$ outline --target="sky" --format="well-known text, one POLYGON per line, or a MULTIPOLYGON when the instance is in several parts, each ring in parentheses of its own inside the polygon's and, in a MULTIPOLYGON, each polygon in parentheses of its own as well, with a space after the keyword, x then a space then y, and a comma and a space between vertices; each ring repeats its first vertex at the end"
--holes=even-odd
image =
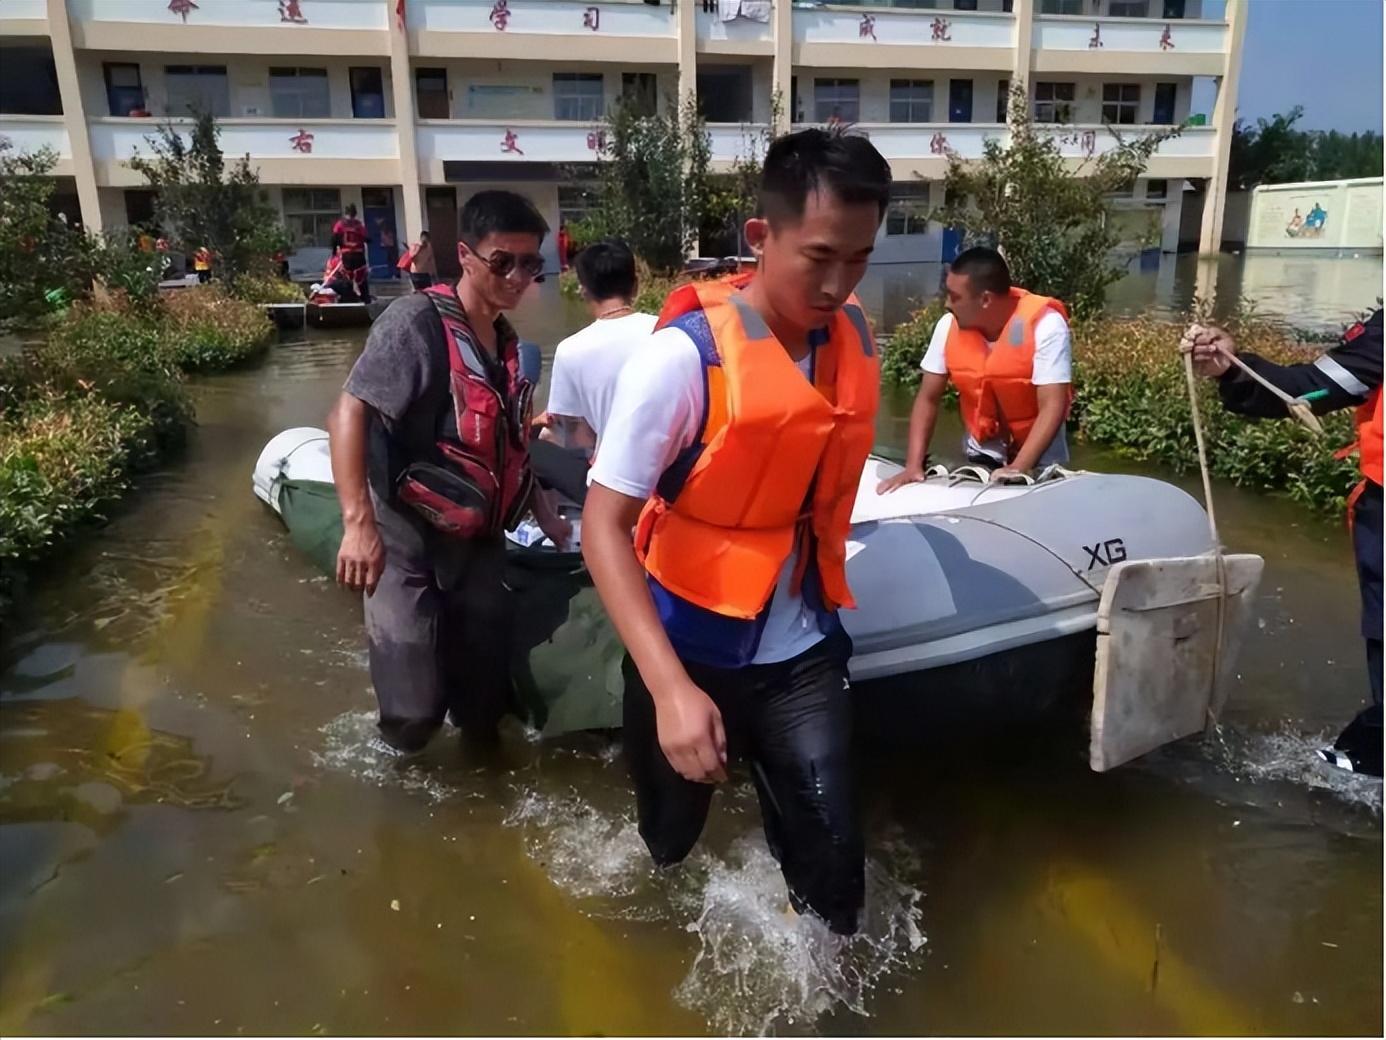
MULTIPOLYGON (((1250 0, 1238 102, 1238 116, 1251 122, 1302 104, 1305 113, 1298 125, 1301 129, 1382 132, 1383 0, 1250 0)), ((1204 5, 1212 17, 1224 4, 1215 1, 1204 5)))

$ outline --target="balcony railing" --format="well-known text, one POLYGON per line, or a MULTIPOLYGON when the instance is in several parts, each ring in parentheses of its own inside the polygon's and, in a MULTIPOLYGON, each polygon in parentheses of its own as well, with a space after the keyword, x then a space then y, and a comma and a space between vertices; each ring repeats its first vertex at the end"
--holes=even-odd
MULTIPOLYGON (((384 30, 389 23, 387 5, 380 0, 303 0, 295 4, 278 0, 196 0, 192 3, 182 3, 178 0, 68 0, 69 15, 75 21, 92 23, 117 22, 196 27, 275 28, 291 31, 297 26, 325 29, 384 30)), ((4 0, 7 9, 12 0, 4 0)))
MULTIPOLYGON (((407 7, 408 26, 412 30, 428 32, 449 32, 568 35, 584 38, 611 36, 674 38, 678 31, 672 6, 651 6, 637 0, 410 0, 407 7)), ((571 56, 581 58, 580 52, 571 56)))
POLYGON ((62 116, 0 115, 0 138, 8 141, 15 153, 35 153, 45 148, 50 149, 57 154, 59 160, 71 160, 71 149, 67 131, 62 116))
POLYGON ((950 10, 839 10, 823 9, 795 10, 793 21, 794 41, 800 44, 836 44, 849 43, 876 46, 908 45, 946 48, 1010 48, 1014 46, 1015 21, 1013 16, 1002 13, 965 12, 950 10))
POLYGON ((773 30, 770 22, 760 22, 745 18, 737 18, 729 22, 722 21, 716 10, 706 10, 700 8, 696 15, 696 35, 699 45, 710 50, 722 49, 730 51, 740 49, 769 53, 773 47, 773 30))
POLYGON ((755 161, 763 157, 764 144, 768 131, 768 126, 764 124, 709 124, 707 128, 710 144, 712 160, 716 163, 731 163, 741 160, 755 161))
POLYGON ((1222 22, 1210 21, 1121 18, 1090 18, 1048 16, 1035 18, 1033 34, 1034 46, 1037 50, 1099 52, 1137 52, 1149 54, 1223 54, 1228 44, 1228 26, 1222 22))
POLYGON ((3 0, 0 4, 0 20, 47 20, 47 0, 3 0))
MULTIPOLYGON (((254 159, 314 159, 376 160, 398 158, 398 137, 392 120, 323 120, 219 119, 222 150, 231 158, 247 155, 254 159)), ((91 120, 90 132, 93 157, 98 160, 126 161, 137 153, 148 155, 151 150, 145 138, 156 132, 159 120, 111 117, 91 120)), ((173 122, 181 129, 192 127, 186 119, 173 122)))
POLYGON ((420 161, 499 161, 569 163, 598 161, 605 140, 600 126, 580 122, 528 120, 501 121, 489 120, 424 120, 419 123, 416 137, 420 161))

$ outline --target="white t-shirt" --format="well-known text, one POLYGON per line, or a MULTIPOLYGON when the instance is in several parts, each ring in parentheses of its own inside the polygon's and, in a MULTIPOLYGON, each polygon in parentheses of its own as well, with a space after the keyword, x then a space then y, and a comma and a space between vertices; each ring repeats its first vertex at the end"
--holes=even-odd
MULTIPOLYGON (((645 499, 653 492, 661 475, 682 451, 699 437, 704 405, 704 381, 699 349, 683 330, 669 326, 652 335, 622 370, 603 434, 603 443, 592 468, 591 482, 628 496, 645 499)), ((814 611, 790 591, 796 556, 791 553, 778 578, 753 664, 764 664, 788 660, 808 650, 823 638, 814 611)), ((812 361, 810 355, 797 364, 801 372, 809 379, 812 361)))
MULTIPOLYGON (((1035 350, 1032 383, 1037 386, 1072 382, 1071 340, 1069 327, 1063 316, 1050 309, 1037 321, 1035 329, 1035 350)), ((947 313, 938 321, 920 367, 924 372, 944 376, 948 375, 946 359, 946 342, 954 321, 952 313, 947 313)), ((1053 440, 1040 457, 1038 465, 1065 464, 1069 458, 1065 429, 1062 424, 1053 440)), ((1006 458, 1005 443, 1000 439, 979 443, 967 432, 964 441, 965 451, 971 454, 984 454, 1004 462, 1006 458)))
POLYGON ((629 358, 648 343, 657 319, 653 314, 634 313, 619 318, 599 319, 559 343, 554 356, 547 410, 552 415, 580 418, 592 429, 599 443, 607 423, 619 374, 629 358))

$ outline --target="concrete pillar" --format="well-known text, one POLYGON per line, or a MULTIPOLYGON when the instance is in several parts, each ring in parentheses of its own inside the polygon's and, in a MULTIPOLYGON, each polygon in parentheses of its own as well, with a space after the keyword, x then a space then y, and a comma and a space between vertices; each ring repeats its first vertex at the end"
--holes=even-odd
POLYGON ((786 0, 777 0, 772 7, 772 36, 773 48, 771 84, 772 96, 777 97, 779 102, 777 117, 772 130, 776 135, 789 132, 794 116, 792 109, 793 55, 793 39, 792 4, 786 0))
POLYGON ((65 0, 47 0, 49 31, 65 126, 68 134, 74 175, 83 225, 91 232, 100 232, 104 228, 86 119, 65 0))
POLYGON ((1229 39, 1223 74, 1219 81, 1213 117, 1215 132, 1215 152, 1213 173, 1208 182, 1201 229, 1199 250, 1201 254, 1217 253, 1221 244, 1232 132, 1235 119, 1241 59, 1247 19, 1247 0, 1227 0, 1226 15, 1229 26, 1229 39))
POLYGON ((424 226, 418 170, 416 139, 416 111, 408 34, 397 24, 394 0, 380 0, 386 4, 390 45, 391 74, 403 205, 403 240, 410 243, 417 242, 424 226))
POLYGON ((1163 253, 1174 253, 1178 252, 1182 213, 1183 193, 1181 189, 1183 178, 1168 180, 1167 197, 1161 213, 1161 233, 1160 248, 1163 253))
POLYGON ((691 97, 696 96, 696 77, 697 67, 696 44, 696 10, 694 0, 683 0, 676 5, 678 54, 678 92, 680 107, 691 97))
POLYGON ((1017 83, 1025 84, 1028 96, 1033 44, 1033 22, 1037 0, 1014 0, 1013 13, 1015 32, 1011 78, 1010 82, 1012 86, 1017 83))

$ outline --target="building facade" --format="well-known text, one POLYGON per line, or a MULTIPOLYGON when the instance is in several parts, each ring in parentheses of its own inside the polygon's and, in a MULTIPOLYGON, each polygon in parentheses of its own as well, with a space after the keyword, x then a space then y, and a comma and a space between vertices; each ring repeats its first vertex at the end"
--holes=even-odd
POLYGON ((1120 207, 1157 226, 1162 249, 1175 250, 1186 206, 1200 204, 1201 248, 1217 248, 1247 0, 905 0, 867 3, 793 3, 785 0, 503 0, 0 0, 0 134, 18 149, 53 148, 66 206, 90 228, 111 227, 148 220, 153 201, 127 163, 160 121, 183 122, 195 107, 217 115, 227 156, 248 155, 295 238, 299 270, 321 267, 333 222, 345 204, 355 202, 371 230, 373 263, 383 261, 382 233, 404 243, 429 228, 441 257, 451 256, 458 208, 477 190, 501 185, 530 195, 555 227, 583 211, 582 171, 600 160, 602 114, 620 96, 651 104, 672 95, 696 95, 707 120, 715 167, 750 153, 767 125, 852 124, 881 150, 895 171, 894 199, 877 248, 880 261, 938 260, 949 254, 949 235, 921 216, 939 202, 948 153, 977 158, 987 138, 1005 138, 1004 104, 1010 82, 1025 82, 1036 119, 1051 124, 1065 157, 1078 167, 1125 135, 1185 123, 1181 135, 1165 141, 1120 207), (1193 111, 1194 84, 1201 79, 1216 85, 1211 112, 1193 111))

